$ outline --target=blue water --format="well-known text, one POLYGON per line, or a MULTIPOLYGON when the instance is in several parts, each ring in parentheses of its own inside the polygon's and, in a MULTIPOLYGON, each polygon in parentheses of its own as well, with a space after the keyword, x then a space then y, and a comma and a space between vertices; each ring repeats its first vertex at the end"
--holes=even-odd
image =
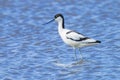
POLYGON ((63 0, 0 0, 0 80, 114 80, 120 80, 120 0, 63 0), (102 43, 98 45, 84 48, 81 49, 81 52, 84 58, 82 62, 78 63, 74 60, 74 54, 72 48, 63 43, 57 32, 57 24, 54 22, 47 25, 40 25, 52 19, 56 13, 62 13, 65 18, 65 24, 67 28, 78 31, 85 35, 96 39, 102 41, 102 43))

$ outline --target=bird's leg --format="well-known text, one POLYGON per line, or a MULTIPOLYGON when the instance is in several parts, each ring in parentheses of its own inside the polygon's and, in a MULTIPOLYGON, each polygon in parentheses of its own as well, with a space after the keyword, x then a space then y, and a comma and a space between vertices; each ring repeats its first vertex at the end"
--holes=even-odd
POLYGON ((77 48, 73 48, 74 50, 75 55, 75 59, 78 60, 77 58, 76 49, 77 48))
POLYGON ((79 49, 80 59, 83 60, 82 53, 81 55, 80 47, 79 49))

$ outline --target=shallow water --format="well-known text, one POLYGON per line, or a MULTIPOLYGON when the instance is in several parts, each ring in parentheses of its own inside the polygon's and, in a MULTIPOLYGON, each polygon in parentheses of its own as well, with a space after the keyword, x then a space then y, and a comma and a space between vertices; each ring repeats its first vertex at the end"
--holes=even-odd
POLYGON ((120 22, 120 0, 82 0, 78 1, 72 0, 43 0, 0 0, 0 57, 0 80, 89 80, 119 80, 120 78, 120 22), (74 59, 74 54, 72 48, 64 44, 60 38, 57 31, 57 24, 54 22, 47 25, 40 25, 52 19, 56 13, 62 13, 65 18, 65 27, 75 30, 84 34, 88 36, 102 41, 102 43, 98 45, 94 46, 88 47, 81 49, 81 52, 84 58, 83 60, 77 63, 74 59))

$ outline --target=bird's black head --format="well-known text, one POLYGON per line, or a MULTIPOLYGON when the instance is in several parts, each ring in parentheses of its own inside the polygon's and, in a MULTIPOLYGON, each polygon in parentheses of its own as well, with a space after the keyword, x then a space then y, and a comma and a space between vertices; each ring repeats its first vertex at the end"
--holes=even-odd
POLYGON ((55 19, 59 17, 63 18, 63 15, 61 14, 56 14, 54 17, 55 19))

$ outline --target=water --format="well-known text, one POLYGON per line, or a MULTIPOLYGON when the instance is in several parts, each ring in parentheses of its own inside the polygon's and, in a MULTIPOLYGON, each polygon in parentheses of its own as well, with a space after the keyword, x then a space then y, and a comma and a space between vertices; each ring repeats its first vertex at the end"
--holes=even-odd
POLYGON ((0 0, 0 80, 89 80, 119 80, 120 78, 120 21, 120 0, 79 0, 81 1, 73 0, 63 0, 65 1, 59 0, 0 0), (81 49, 81 52, 84 58, 85 59, 81 62, 76 63, 74 60, 74 54, 71 47, 64 44, 60 38, 57 31, 57 24, 54 22, 44 26, 40 25, 52 19, 56 13, 62 13, 65 18, 65 27, 75 30, 84 34, 88 36, 102 41, 102 43, 98 45, 94 46, 88 47, 81 49))

